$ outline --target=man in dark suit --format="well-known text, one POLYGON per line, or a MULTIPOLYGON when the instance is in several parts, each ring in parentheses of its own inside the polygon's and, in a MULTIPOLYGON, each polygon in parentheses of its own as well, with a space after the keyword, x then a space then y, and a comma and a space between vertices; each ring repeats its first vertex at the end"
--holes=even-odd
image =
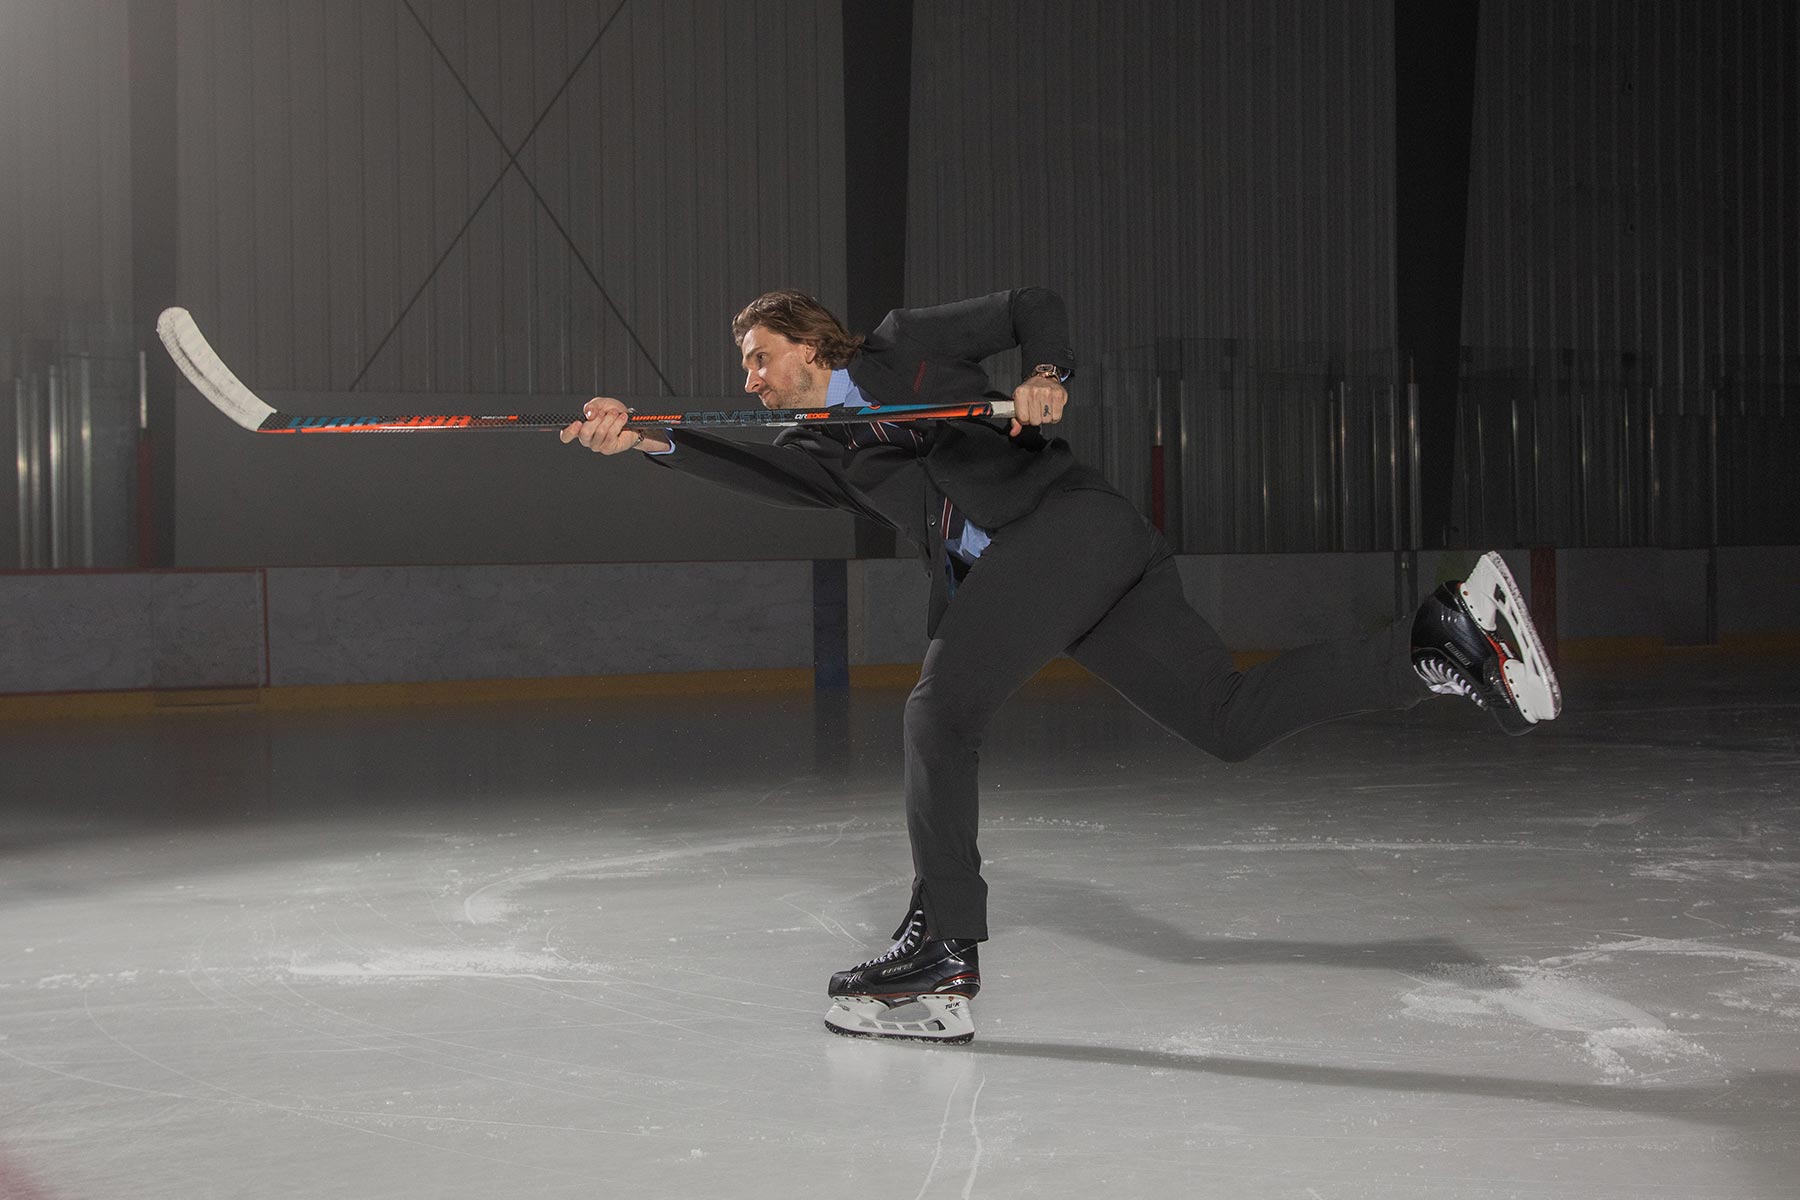
POLYGON ((1062 300, 1043 288, 1022 288, 947 305, 891 312, 867 338, 853 336, 814 299, 793 291, 767 293, 746 307, 733 322, 750 392, 771 410, 962 401, 991 395, 982 359, 1019 346, 1029 374, 1014 390, 1011 426, 982 421, 808 425, 785 430, 772 445, 740 442, 676 426, 654 434, 628 428, 626 407, 609 397, 592 400, 561 436, 605 455, 637 449, 659 464, 781 505, 841 509, 892 528, 916 547, 932 579, 928 650, 905 710, 905 798, 915 877, 911 903, 887 953, 832 977, 827 1026, 840 1033, 966 1041, 973 1033, 967 1003, 980 989, 977 946, 988 934, 978 839, 977 750, 999 704, 1050 660, 1065 652, 1163 726, 1217 757, 1235 762, 1293 731, 1353 713, 1409 707, 1433 692, 1462 695, 1491 711, 1511 733, 1557 715, 1560 694, 1516 586, 1494 554, 1462 586, 1441 588, 1420 609, 1369 637, 1309 645, 1240 673, 1216 632, 1185 600, 1170 549, 1127 499, 1043 430, 1061 420, 1075 363, 1062 300))

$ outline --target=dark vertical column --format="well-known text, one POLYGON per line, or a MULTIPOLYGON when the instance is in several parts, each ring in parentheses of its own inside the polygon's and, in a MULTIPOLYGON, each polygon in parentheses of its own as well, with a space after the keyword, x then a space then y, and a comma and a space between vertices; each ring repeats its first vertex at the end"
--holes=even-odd
POLYGON ((813 653, 816 690, 844 689, 849 685, 847 563, 842 559, 819 559, 812 562, 813 618, 813 653))
POLYGON ((906 232, 913 7, 911 0, 843 0, 846 211, 847 323, 856 331, 867 331, 889 310, 903 304, 906 232))
POLYGON ((1185 491, 1183 467, 1185 445, 1182 427, 1181 403, 1183 379, 1182 343, 1179 339, 1159 337, 1156 342, 1158 408, 1152 467, 1153 521, 1176 553, 1185 551, 1183 521, 1185 491))
POLYGON ((1396 86, 1396 329, 1402 387, 1411 381, 1419 387, 1421 531, 1426 548, 1448 546, 1456 539, 1450 527, 1456 404, 1458 391, 1469 167, 1479 6, 1478 0, 1395 0, 1394 19, 1396 86))
POLYGON ((1394 552, 1394 619, 1416 612, 1421 599, 1418 573, 1418 551, 1411 549, 1399 549, 1394 552))
POLYGON ((177 372, 154 333, 157 314, 177 302, 177 195, 176 0, 130 0, 128 19, 129 92, 131 123, 133 320, 137 346, 146 352, 148 428, 141 436, 139 470, 149 472, 148 486, 139 485, 138 495, 151 511, 139 514, 138 564, 142 566, 170 566, 175 562, 175 399, 177 372))
POLYGON ((813 603, 814 689, 812 697, 813 747, 813 769, 833 778, 841 777, 849 766, 851 746, 848 640, 848 576, 846 560, 840 559, 812 560, 813 603))
MULTIPOLYGON (((888 311, 904 304, 913 0, 842 0, 846 191, 846 322, 854 332, 868 332, 888 311)), ((858 521, 855 551, 858 557, 893 557, 896 543, 892 531, 858 521)))
POLYGON ((1557 604, 1557 551, 1550 547, 1532 547, 1529 558, 1530 580, 1529 612, 1547 656, 1554 665, 1560 658, 1558 609, 1557 604))

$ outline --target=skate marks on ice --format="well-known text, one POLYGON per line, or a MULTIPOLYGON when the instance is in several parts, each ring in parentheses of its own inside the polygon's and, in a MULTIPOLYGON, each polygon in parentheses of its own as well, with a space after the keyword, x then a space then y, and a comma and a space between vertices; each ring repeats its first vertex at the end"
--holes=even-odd
POLYGON ((979 1074, 971 1091, 965 1088, 966 1077, 959 1080, 946 1099, 931 1160, 914 1200, 923 1200, 940 1174, 947 1178, 959 1176, 963 1179, 962 1197, 973 1196, 985 1147, 979 1116, 981 1095, 987 1083, 986 1074, 979 1074), (969 1097, 959 1104, 959 1097, 966 1089, 969 1097))
MULTIPOLYGON (((973 1054, 1043 1058, 1161 1073, 1188 1072, 1224 1078, 1322 1088, 1446 1095, 1565 1107, 1637 1118, 1667 1119, 1739 1134, 1756 1134, 1774 1112, 1790 1111, 1800 1100, 1800 1072, 1784 1069, 1744 1070, 1640 1006, 1610 994, 1584 976, 1600 968, 1642 956, 1707 960, 1700 977, 1713 980, 1711 998, 1726 1009, 1746 1009, 1745 996, 1784 993, 1800 1005, 1800 959, 1691 940, 1636 937, 1596 943, 1584 950, 1523 965, 1444 963, 1415 979, 1418 986, 1404 994, 1402 1017, 1464 1027, 1520 1024, 1547 1031, 1565 1041, 1598 1077, 1590 1083, 1468 1071, 1392 1068, 1245 1055, 1241 1033, 1176 1035, 1149 1049, 986 1037, 969 1048, 973 1054), (1718 988, 1719 962, 1737 963, 1739 983, 1718 988)), ((1718 1013, 1668 1012, 1668 1020, 1713 1026, 1718 1013)), ((1800 1018, 1800 1006, 1759 1006, 1757 1012, 1800 1018)))
POLYGON ((7 1200, 52 1200, 50 1193, 39 1186, 31 1175, 10 1159, 4 1147, 0 1147, 0 1198, 7 1200))
POLYGON ((1609 1084, 1665 1085, 1672 1081, 1712 1081, 1725 1076, 1724 1059, 1647 1009, 1610 993, 1592 978, 1600 968, 1642 955, 1710 960, 1700 975, 1712 1011, 1682 1011, 1704 1006, 1690 999, 1667 1014, 1670 1020, 1710 1028, 1737 1012, 1782 1019, 1800 1018, 1800 959, 1687 939, 1631 937, 1526 964, 1475 968, 1446 964, 1415 980, 1420 985, 1400 996, 1404 1017, 1449 1025, 1474 1026, 1521 1022, 1552 1033, 1577 1036, 1566 1040, 1609 1084), (1719 961, 1738 964, 1739 969, 1726 975, 1716 966, 1719 961))
POLYGON ((947 1048, 913 1041, 831 1038, 821 1049, 828 1073, 827 1100, 866 1110, 872 1096, 907 1096, 919 1106, 911 1119, 886 1128, 879 1121, 867 1121, 857 1134, 860 1145, 894 1153, 894 1199, 984 1195, 982 1169, 996 1158, 1005 1162, 1029 1133, 1033 1123, 1021 1110, 1016 1093, 1003 1092, 1001 1103, 984 1107, 983 1099, 990 1080, 986 1061, 969 1056, 970 1043, 947 1048), (920 1177, 916 1192, 910 1185, 913 1171, 920 1177))
POLYGON ((1542 967, 1460 968, 1446 965, 1401 997, 1405 1017, 1452 1025, 1471 1026, 1518 1021, 1553 1032, 1580 1035, 1580 1054, 1608 1080, 1627 1083, 1645 1075, 1720 1078, 1721 1060, 1640 1007, 1607 994, 1586 983, 1542 967))
POLYGON ((1682 884, 1717 884, 1758 883, 1785 889, 1784 894, 1800 893, 1800 863, 1760 860, 1731 857, 1703 857, 1695 856, 1633 865, 1629 871, 1633 877, 1682 884))
POLYGON ((821 831, 801 831, 756 837, 711 840, 698 844, 689 842, 618 855, 574 861, 561 861, 514 871, 467 894, 462 901, 462 918, 470 925, 491 925, 503 922, 515 908, 515 893, 550 883, 576 880, 589 882, 647 876, 690 866, 695 860, 711 857, 738 857, 766 851, 812 847, 824 850, 848 841, 894 838, 892 829, 850 830, 847 823, 821 831))
MULTIPOLYGON (((1612 962, 1621 956, 1638 955, 1722 960, 1742 964, 1735 984, 1709 993, 1710 997, 1729 1009, 1800 1021, 1800 959, 1746 948, 1725 946, 1696 940, 1635 937, 1596 945, 1585 951, 1544 961, 1545 965, 1557 967, 1612 962)), ((1709 979, 1720 979, 1718 970, 1708 970, 1709 979)))
POLYGON ((552 983, 571 983, 601 973, 599 968, 569 960, 553 950, 535 952, 509 947, 455 946, 391 949, 356 956, 354 960, 335 958, 310 958, 298 951, 291 953, 285 973, 297 977, 332 978, 348 980, 454 978, 531 980, 552 983))

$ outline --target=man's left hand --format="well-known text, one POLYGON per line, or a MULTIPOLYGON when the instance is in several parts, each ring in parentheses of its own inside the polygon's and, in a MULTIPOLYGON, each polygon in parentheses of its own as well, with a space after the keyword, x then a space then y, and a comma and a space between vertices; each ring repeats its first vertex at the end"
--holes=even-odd
POLYGON ((1017 436, 1026 425, 1035 426, 1059 422, 1067 400, 1067 393, 1062 383, 1045 375, 1034 375, 1020 384, 1013 392, 1015 408, 1008 436, 1017 436))

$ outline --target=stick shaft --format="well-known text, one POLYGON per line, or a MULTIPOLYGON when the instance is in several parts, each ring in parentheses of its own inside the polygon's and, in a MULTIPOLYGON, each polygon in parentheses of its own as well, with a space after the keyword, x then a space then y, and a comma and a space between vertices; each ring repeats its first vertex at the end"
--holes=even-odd
MULTIPOLYGON (((982 401, 961 404, 849 407, 807 410, 768 410, 758 409, 637 413, 628 418, 629 427, 734 428, 766 428, 804 425, 1011 417, 1011 401, 982 401)), ((339 415, 300 416, 271 410, 254 431, 264 433, 422 432, 452 430, 559 430, 584 417, 578 413, 551 414, 339 415)))
MULTIPOLYGON (((561 429, 584 418, 579 414, 465 414, 295 415, 277 411, 243 384, 210 346, 187 311, 176 307, 165 310, 158 322, 158 332, 173 359, 200 394, 241 427, 260 433, 346 433, 561 429)), ((628 419, 633 427, 762 428, 822 424, 1012 417, 1012 401, 984 399, 967 403, 928 405, 899 405, 798 410, 752 409, 637 413, 628 419)))

